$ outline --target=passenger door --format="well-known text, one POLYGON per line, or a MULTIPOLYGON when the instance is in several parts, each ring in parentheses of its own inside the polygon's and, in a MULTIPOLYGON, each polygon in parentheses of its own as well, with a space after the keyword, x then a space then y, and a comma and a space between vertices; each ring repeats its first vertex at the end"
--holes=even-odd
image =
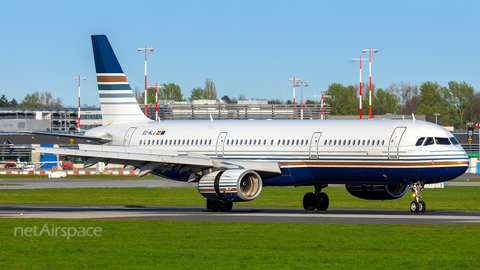
POLYGON ((216 156, 219 157, 223 157, 224 155, 224 146, 226 138, 228 133, 226 132, 221 132, 218 137, 217 139, 216 148, 216 156))
POLYGON ((136 127, 132 127, 126 132, 123 142, 123 146, 129 146, 130 144, 131 139, 133 135, 133 134, 137 128, 136 127))
POLYGON ((397 127, 392 134, 390 140, 389 139, 388 152, 388 158, 393 160, 395 159, 399 159, 399 148, 400 142, 404 133, 406 129, 406 127, 397 127))
POLYGON ((309 152, 310 159, 318 159, 318 146, 320 142, 320 138, 322 134, 322 132, 314 132, 312 136, 310 141, 309 152))

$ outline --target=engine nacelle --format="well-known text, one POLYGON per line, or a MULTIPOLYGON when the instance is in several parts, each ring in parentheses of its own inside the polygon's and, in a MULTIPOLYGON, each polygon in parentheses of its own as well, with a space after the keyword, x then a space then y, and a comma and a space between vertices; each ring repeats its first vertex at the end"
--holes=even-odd
POLYGON ((233 170, 220 171, 216 171, 206 175, 201 178, 198 184, 198 191, 205 197, 212 200, 229 202, 242 201, 250 201, 258 197, 262 188, 262 179, 256 172, 244 169, 231 169, 233 170))
POLYGON ((373 200, 388 200, 397 199, 403 196, 406 192, 409 186, 405 184, 399 184, 397 185, 346 185, 346 188, 349 193, 354 196, 362 199, 373 200))

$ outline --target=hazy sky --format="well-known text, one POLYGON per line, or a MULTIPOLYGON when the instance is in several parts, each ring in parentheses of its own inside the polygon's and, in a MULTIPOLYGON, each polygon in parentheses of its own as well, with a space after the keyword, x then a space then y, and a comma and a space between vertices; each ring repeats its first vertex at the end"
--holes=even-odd
MULTIPOLYGON (((148 53, 148 84, 176 82, 180 86, 186 99, 194 87, 204 87, 206 77, 215 83, 219 99, 225 94, 232 98, 244 94, 247 98, 292 99, 292 84, 286 80, 294 75, 311 84, 304 91, 304 99, 326 90, 331 83, 354 84, 359 80, 359 62, 351 63, 349 59, 358 57, 362 50, 371 46, 380 52, 372 55, 372 80, 377 87, 386 88, 391 84, 402 81, 420 85, 424 81, 435 81, 446 86, 448 81, 465 81, 480 90, 480 23, 479 19, 480 1, 250 1, 4 1, 0 3, 1 41, 0 79, 1 93, 20 102, 27 93, 50 91, 55 98, 60 97, 67 106, 77 106, 78 85, 72 78, 80 74, 88 79, 82 83, 82 103, 99 105, 90 34, 105 34, 109 39, 131 86, 144 89, 144 53, 136 50, 146 45, 156 50, 148 53)), ((368 64, 363 62, 363 81, 368 81, 368 64)), ((300 88, 295 99, 300 100, 300 88)))

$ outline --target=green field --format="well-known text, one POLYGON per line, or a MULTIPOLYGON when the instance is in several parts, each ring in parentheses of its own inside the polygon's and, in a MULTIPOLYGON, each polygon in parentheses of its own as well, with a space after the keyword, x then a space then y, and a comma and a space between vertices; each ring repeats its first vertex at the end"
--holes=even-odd
MULTIPOLYGON (((480 226, 416 225, 349 224, 269 223, 238 223, 148 220, 62 220, 40 219, 3 219, 0 225, 0 237, 2 245, 0 256, 0 268, 5 269, 73 269, 100 268, 131 269, 151 268, 156 269, 327 269, 478 269, 478 258, 480 258, 480 226), (36 226, 41 229, 46 223, 48 227, 100 227, 102 231, 98 236, 72 236, 69 241, 58 232, 57 236, 50 236, 45 232, 40 236, 20 236, 20 230, 14 237, 15 227, 23 228, 36 226)), ((37 235, 41 234, 38 228, 37 235)))
MULTIPOLYGON (((197 189, 193 187, 169 188, 85 188, 63 189, 36 189, 2 190, 0 185, 0 203, 17 204, 100 204, 123 205, 171 205, 204 206, 206 199, 198 193, 197 189)), ((443 189, 426 189, 421 192, 423 199, 427 204, 427 210, 480 210, 480 187, 447 187, 443 189)), ((412 200, 411 194, 409 190, 401 199, 384 201, 372 201, 359 199, 350 195, 343 186, 325 188, 324 191, 330 196, 330 208, 361 208, 394 209, 408 209, 412 200)), ((259 197, 251 202, 236 203, 235 205, 242 206, 298 207, 302 207, 302 200, 305 193, 313 191, 313 187, 264 187, 259 197)))

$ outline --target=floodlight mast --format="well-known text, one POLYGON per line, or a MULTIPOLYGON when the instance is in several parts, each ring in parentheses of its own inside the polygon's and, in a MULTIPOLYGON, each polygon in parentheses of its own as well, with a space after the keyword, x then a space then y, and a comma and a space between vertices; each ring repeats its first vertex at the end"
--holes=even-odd
MULTIPOLYGON (((157 82, 155 82, 155 86, 149 86, 151 87, 155 87, 156 91, 156 95, 155 93, 156 99, 155 97, 156 103, 156 112, 155 121, 159 121, 158 114, 158 86, 157 82)), ((161 85, 160 87, 161 89, 165 89, 165 86, 161 85)))
POLYGON ((287 79, 289 80, 287 81, 293 81, 293 103, 295 106, 295 91, 296 83, 297 81, 301 81, 302 80, 298 78, 296 79, 294 75, 292 80, 292 78, 287 79))
POLYGON ((77 77, 72 78, 75 80, 79 79, 78 80, 78 124, 78 132, 80 132, 81 124, 80 126, 81 111, 80 94, 80 81, 82 80, 86 80, 86 77, 81 77, 79 73, 78 79, 77 77))
POLYGON ((145 87, 144 110, 145 110, 144 112, 147 117, 148 117, 147 112, 147 51, 154 51, 154 49, 152 48, 147 48, 146 44, 145 47, 146 48, 139 48, 137 49, 138 51, 145 50, 145 87))
POLYGON ((359 57, 360 58, 352 58, 351 61, 354 62, 358 60, 360 63, 360 78, 359 95, 360 99, 359 100, 359 119, 362 119, 362 64, 362 60, 365 61, 368 61, 368 59, 362 59, 361 56, 360 54, 359 57))
MULTIPOLYGON (((324 95, 322 90, 321 95, 321 120, 324 120, 324 108, 323 110, 324 106, 324 98, 331 98, 331 96, 329 95, 324 95)), ((312 95, 312 98, 319 97, 319 95, 312 95)))
POLYGON ((371 90, 372 92, 371 74, 371 56, 372 50, 375 54, 376 53, 379 51, 375 49, 371 49, 370 45, 369 48, 370 49, 366 49, 362 50, 362 53, 364 53, 367 51, 369 51, 369 119, 373 118, 372 117, 371 106, 372 108, 372 95, 371 90))

